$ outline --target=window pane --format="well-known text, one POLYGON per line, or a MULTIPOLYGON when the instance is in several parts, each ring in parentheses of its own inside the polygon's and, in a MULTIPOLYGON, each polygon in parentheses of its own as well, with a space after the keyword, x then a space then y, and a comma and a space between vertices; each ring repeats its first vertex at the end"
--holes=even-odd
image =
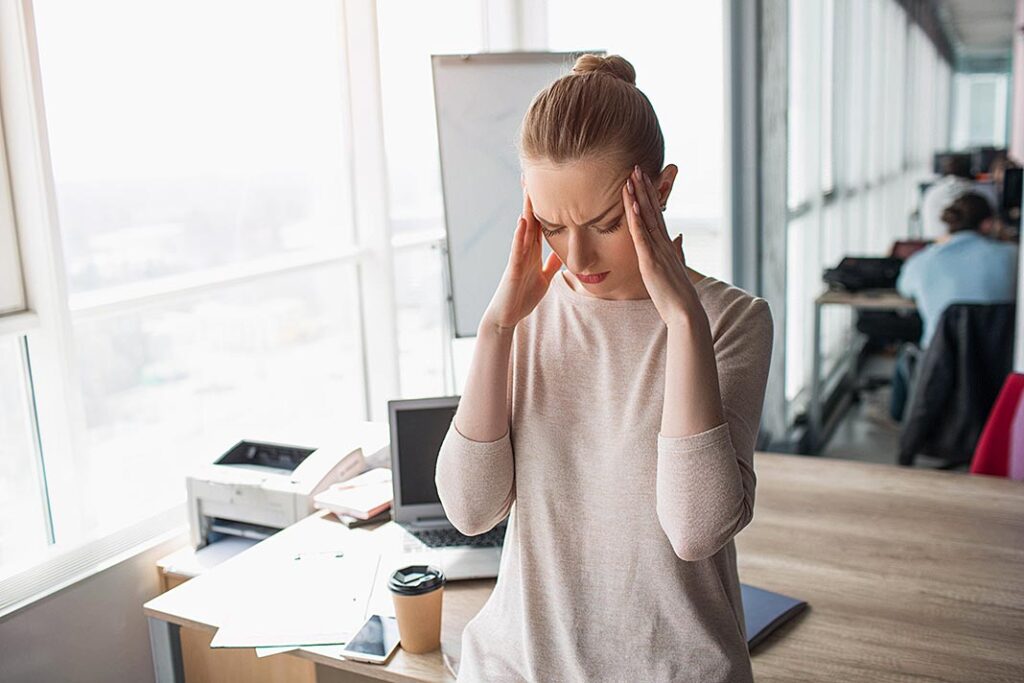
POLYGON ((74 327, 80 357, 88 359, 81 367, 88 439, 84 461, 79 464, 89 517, 82 532, 90 534, 123 524, 124 509, 163 510, 184 499, 184 476, 189 467, 219 455, 241 438, 270 438, 275 434, 317 434, 344 421, 363 420, 365 415, 354 266, 331 266, 271 277, 202 294, 148 310, 80 320, 74 327))
POLYGON ((350 242, 352 233, 344 119, 345 68, 339 3, 329 0, 287 3, 264 0, 182 0, 172 3, 141 3, 130 0, 38 0, 34 4, 51 151, 70 292, 78 292, 253 259, 301 249, 331 249, 350 242))
POLYGON ((454 0, 443 3, 427 3, 416 0, 388 0, 377 3, 383 116, 388 166, 390 211, 394 233, 429 228, 443 229, 443 204, 430 55, 477 52, 484 49, 480 0, 454 0))
POLYGON ((444 335, 448 333, 443 323, 448 312, 443 288, 441 250, 435 245, 428 244, 396 251, 394 259, 399 358, 402 397, 407 398, 445 394, 445 362, 447 351, 444 335))
POLYGON ((24 371, 21 348, 21 338, 0 338, 0 573, 10 569, 12 563, 20 563, 47 546, 46 517, 47 513, 35 445, 31 399, 24 371))
POLYGON ((659 118, 665 138, 665 163, 675 163, 680 169, 665 216, 671 233, 683 231, 685 244, 697 241, 715 246, 694 257, 687 251, 687 260, 694 268, 712 276, 727 277, 724 255, 725 236, 722 231, 724 200, 724 63, 723 2, 664 3, 647 0, 630 4, 627 12, 621 2, 584 0, 548 3, 549 48, 559 51, 605 49, 610 54, 620 54, 636 67, 638 87, 648 96, 659 118))

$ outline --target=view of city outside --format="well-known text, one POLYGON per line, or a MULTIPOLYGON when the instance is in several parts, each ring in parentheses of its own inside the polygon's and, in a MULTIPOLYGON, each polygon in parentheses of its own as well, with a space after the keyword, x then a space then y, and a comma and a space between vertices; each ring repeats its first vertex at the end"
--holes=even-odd
POLYGON ((242 438, 305 424, 336 423, 365 416, 354 265, 314 265, 137 303, 123 286, 157 284, 174 290, 174 282, 196 276, 215 281, 224 268, 258 261, 268 271, 287 254, 331 255, 350 245, 353 237, 345 117, 345 68, 340 4, 331 0, 296 3, 183 1, 165 5, 118 0, 79 3, 66 0, 39 0, 35 5, 42 78, 68 287, 73 298, 85 294, 113 302, 109 308, 74 311, 74 351, 86 428, 76 464, 88 516, 76 521, 84 538, 122 525, 125 506, 162 510, 184 499, 183 474, 196 463, 211 460, 242 438))
MULTIPOLYGON (((74 353, 87 433, 76 464, 90 516, 79 520, 84 537, 121 524, 117 511, 127 505, 148 505, 155 513, 182 498, 181 476, 195 463, 213 459, 246 433, 364 413, 364 397, 353 265, 323 264, 216 285, 224 268, 255 263, 272 272, 274 259, 290 254, 329 255, 351 245, 353 235, 344 120, 345 64, 339 3, 329 0, 296 3, 183 1, 170 6, 140 5, 129 0, 36 0, 35 9, 43 86, 68 288, 75 303, 74 353), (196 277, 216 284, 155 299, 133 299, 140 287, 172 289, 196 277)), ((482 2, 469 0, 433 5, 399 0, 377 4, 391 228, 397 245, 394 257, 402 396, 445 393, 446 314, 440 242, 444 229, 430 55, 487 50, 482 2)), ((667 161, 681 168, 666 215, 672 230, 682 230, 689 262, 710 275, 722 275, 723 148, 721 8, 716 3, 673 6, 671 21, 649 22, 643 6, 625 16, 616 4, 568 2, 549 5, 550 47, 555 50, 604 49, 625 55, 637 68, 639 85, 654 103, 666 135, 667 161)), ((455 343, 456 367, 468 361, 472 339, 455 343)))

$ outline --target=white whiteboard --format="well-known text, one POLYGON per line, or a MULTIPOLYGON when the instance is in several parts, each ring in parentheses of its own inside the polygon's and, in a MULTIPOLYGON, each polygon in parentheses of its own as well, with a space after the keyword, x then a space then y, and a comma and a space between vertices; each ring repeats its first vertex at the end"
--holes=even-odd
POLYGON ((447 284, 454 334, 458 338, 475 336, 481 319, 506 267, 515 226, 522 211, 522 193, 516 137, 522 120, 534 96, 558 78, 570 72, 577 57, 585 52, 603 55, 604 50, 573 52, 529 52, 431 56, 448 251, 447 284))

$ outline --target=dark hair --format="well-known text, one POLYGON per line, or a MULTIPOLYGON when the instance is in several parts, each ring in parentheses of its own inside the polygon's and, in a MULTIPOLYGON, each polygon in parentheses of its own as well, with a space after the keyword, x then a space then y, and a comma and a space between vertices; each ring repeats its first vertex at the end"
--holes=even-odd
POLYGON ((521 124, 518 145, 521 162, 544 160, 558 165, 584 160, 604 161, 625 169, 637 164, 652 178, 661 172, 664 159, 664 140, 658 119, 648 98, 636 85, 635 70, 627 60, 617 54, 604 57, 592 54, 582 54, 576 61, 571 73, 556 80, 535 96, 521 124))
POLYGON ((958 198, 943 211, 941 218, 949 227, 949 232, 953 233, 965 230, 978 230, 983 222, 993 216, 993 210, 987 199, 978 193, 968 192, 958 198))

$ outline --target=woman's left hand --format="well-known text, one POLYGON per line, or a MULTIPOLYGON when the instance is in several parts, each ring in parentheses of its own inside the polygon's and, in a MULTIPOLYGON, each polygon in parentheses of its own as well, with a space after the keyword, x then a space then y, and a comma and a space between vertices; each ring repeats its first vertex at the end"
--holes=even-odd
POLYGON ((655 187, 637 165, 622 190, 629 227, 638 256, 639 267, 644 284, 655 306, 666 325, 691 322, 693 311, 703 311, 695 288, 688 277, 681 235, 674 240, 669 237, 666 224, 659 208, 659 199, 655 187))

